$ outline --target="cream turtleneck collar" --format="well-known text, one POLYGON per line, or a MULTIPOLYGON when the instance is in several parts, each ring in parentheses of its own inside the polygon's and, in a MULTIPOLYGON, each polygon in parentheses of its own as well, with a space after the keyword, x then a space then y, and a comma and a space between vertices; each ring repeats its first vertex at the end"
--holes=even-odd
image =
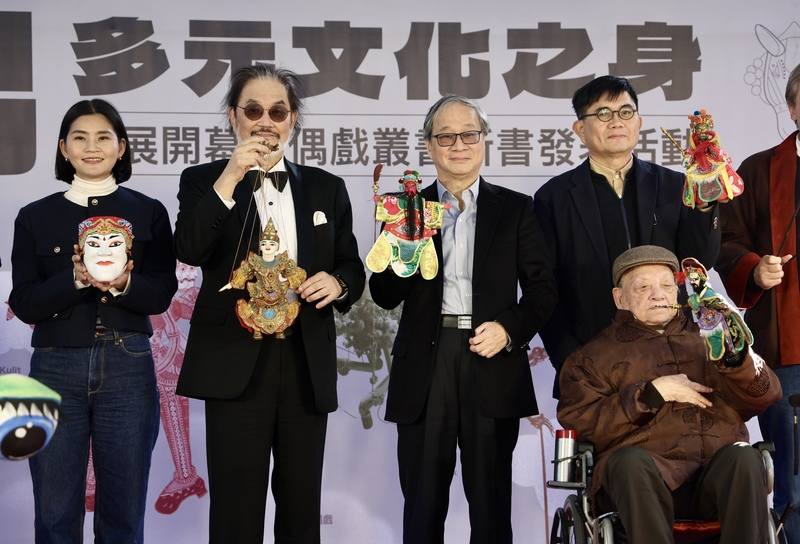
POLYGON ((105 196, 114 192, 118 187, 116 180, 112 175, 105 179, 100 181, 87 181, 75 175, 72 182, 69 190, 64 193, 64 197, 68 200, 76 204, 87 207, 89 197, 96 196, 105 196))

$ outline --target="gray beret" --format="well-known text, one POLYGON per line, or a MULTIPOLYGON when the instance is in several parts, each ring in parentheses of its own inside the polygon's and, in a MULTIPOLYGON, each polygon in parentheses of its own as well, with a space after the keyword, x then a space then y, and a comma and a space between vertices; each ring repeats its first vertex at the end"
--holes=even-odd
POLYGON ((669 267, 676 273, 679 269, 679 265, 677 257, 670 251, 662 247, 653 245, 642 245, 627 250, 617 257, 614 261, 612 268, 613 281, 615 286, 619 286, 620 280, 624 273, 638 266, 654 264, 661 264, 669 267))

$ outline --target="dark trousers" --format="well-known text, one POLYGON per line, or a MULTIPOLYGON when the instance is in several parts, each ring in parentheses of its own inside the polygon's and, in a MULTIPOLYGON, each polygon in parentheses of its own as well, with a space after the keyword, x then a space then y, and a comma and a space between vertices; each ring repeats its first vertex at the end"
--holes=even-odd
POLYGON ((800 392, 800 365, 791 365, 773 369, 780 381, 783 392, 783 398, 769 407, 758 416, 759 425, 763 438, 774 443, 775 451, 773 455, 775 476, 773 507, 780 516, 788 504, 792 504, 796 507, 788 516, 785 522, 784 530, 788 544, 800 544, 800 476, 794 473, 794 435, 793 422, 794 410, 790 405, 788 399, 792 395, 800 392))
MULTIPOLYGON (((276 544, 318 544, 320 540, 320 513, 321 481, 327 414, 316 413, 308 369, 299 333, 282 340, 265 337, 253 375, 243 395, 233 400, 206 400, 207 451, 210 495, 210 543, 215 544, 262 544, 265 510, 269 477, 270 451, 274 460, 272 475, 272 492, 276 505, 274 531, 276 544)), ((236 361, 220 361, 221 365, 236 364, 236 361)))
POLYGON ((444 542, 444 525, 449 503, 449 491, 456 460, 456 445, 460 448, 463 485, 469 508, 471 531, 470 544, 503 544, 512 542, 511 515, 511 461, 519 430, 519 419, 496 419, 482 416, 477 405, 477 387, 474 370, 477 356, 468 350, 469 330, 442 329, 437 357, 426 410, 420 421, 410 424, 398 424, 398 455, 400 482, 404 497, 403 540, 404 544, 440 544, 444 542))
MULTIPOLYGON (((94 542, 101 544, 141 544, 144 540, 144 523, 151 454, 157 438, 159 426, 159 402, 151 348, 146 334, 109 331, 95 338, 91 346, 83 348, 35 348, 31 361, 30 375, 59 393, 62 399, 58 426, 48 446, 29 460, 33 485, 35 516, 35 543, 40 544, 73 544, 83 542, 84 528, 86 475, 90 438, 97 485, 94 518, 94 542)), ((0 541, 7 542, 1 531, 0 541)))
POLYGON ((627 542, 634 544, 673 544, 672 524, 676 518, 719 520, 721 524, 720 544, 758 544, 767 542, 767 519, 768 513, 764 466, 759 452, 750 446, 729 445, 718 450, 706 466, 701 469, 688 481, 672 493, 663 480, 652 458, 645 450, 638 448, 624 448, 613 453, 609 459, 598 498, 598 509, 617 511, 627 534, 627 542))

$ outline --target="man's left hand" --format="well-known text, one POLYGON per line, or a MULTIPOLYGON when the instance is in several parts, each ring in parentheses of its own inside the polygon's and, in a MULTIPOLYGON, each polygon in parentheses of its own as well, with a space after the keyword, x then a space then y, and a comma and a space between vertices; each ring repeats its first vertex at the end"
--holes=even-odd
POLYGON ((331 275, 326 272, 321 271, 308 278, 297 288, 297 292, 304 301, 309 302, 318 301, 315 307, 320 309, 326 306, 338 298, 342 294, 342 289, 337 280, 331 275))
POLYGON ((485 358, 490 358, 497 354, 501 349, 505 348, 508 342, 508 336, 506 331, 502 325, 494 320, 480 324, 475 330, 475 335, 469 339, 470 346, 470 350, 485 358))

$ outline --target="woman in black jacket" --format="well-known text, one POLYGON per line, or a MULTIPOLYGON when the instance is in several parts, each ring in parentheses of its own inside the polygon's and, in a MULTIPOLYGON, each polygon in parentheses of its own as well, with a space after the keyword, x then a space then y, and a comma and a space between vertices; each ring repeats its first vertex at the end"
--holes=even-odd
POLYGON ((35 325, 32 340, 31 375, 63 396, 57 429, 48 447, 30 461, 35 503, 36 543, 82 542, 87 459, 91 443, 97 483, 94 528, 98 542, 133 543, 142 541, 146 494, 151 455, 158 433, 159 409, 154 364, 148 339, 152 332, 148 316, 165 312, 177 288, 171 228, 165 207, 156 200, 119 185, 131 176, 131 154, 125 128, 115 107, 101 99, 79 101, 67 111, 61 125, 55 164, 56 178, 71 184, 67 192, 58 192, 23 207, 16 218, 12 255, 13 288, 8 301, 13 312, 24 322, 35 325), (129 224, 133 235, 127 264, 116 278, 101 282, 86 270, 78 244, 78 225, 98 216, 108 216, 113 224, 129 224))

